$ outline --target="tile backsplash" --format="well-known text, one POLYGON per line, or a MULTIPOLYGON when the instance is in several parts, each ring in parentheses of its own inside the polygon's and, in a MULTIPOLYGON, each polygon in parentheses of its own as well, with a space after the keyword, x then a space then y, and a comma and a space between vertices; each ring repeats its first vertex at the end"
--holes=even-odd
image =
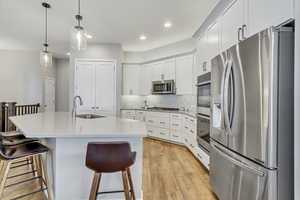
POLYGON ((124 108, 131 108, 129 109, 139 108, 144 106, 144 101, 147 100, 148 107, 161 107, 178 108, 187 110, 190 112, 196 112, 196 107, 197 99, 196 95, 157 95, 143 96, 127 95, 123 95, 121 99, 121 107, 124 108))

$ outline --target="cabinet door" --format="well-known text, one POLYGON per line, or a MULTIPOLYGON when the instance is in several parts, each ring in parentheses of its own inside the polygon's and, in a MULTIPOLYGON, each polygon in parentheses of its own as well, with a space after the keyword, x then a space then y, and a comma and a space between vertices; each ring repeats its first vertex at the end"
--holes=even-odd
POLYGON ((249 35, 247 36, 250 36, 259 32, 271 26, 276 26, 294 17, 294 15, 293 0, 248 0, 248 25, 249 25, 248 29, 249 35))
POLYGON ((163 80, 174 80, 175 78, 175 59, 171 59, 164 61, 163 69, 162 70, 163 80))
POLYGON ((176 58, 176 85, 177 91, 176 89, 176 94, 180 95, 185 94, 192 94, 193 92, 193 64, 194 62, 193 55, 188 55, 190 56, 187 56, 176 58))
POLYGON ((85 111, 91 110, 94 108, 95 104, 95 80, 94 65, 92 64, 84 63, 86 64, 81 63, 76 65, 76 73, 75 71, 76 77, 76 88, 75 95, 79 95, 82 99, 84 104, 80 106, 78 104, 78 110, 85 111))
POLYGON ((126 95, 138 95, 139 93, 139 83, 140 79, 139 75, 140 73, 140 66, 138 65, 124 65, 123 68, 123 94, 126 95))
POLYGON ((99 111, 104 112, 110 114, 115 114, 116 102, 116 97, 115 99, 116 94, 115 77, 115 67, 114 63, 108 62, 102 62, 104 63, 99 63, 95 64, 95 92, 96 96, 95 103, 95 107, 96 111, 99 111))
POLYGON ((151 65, 142 65, 140 69, 140 73, 139 88, 140 89, 139 94, 142 95, 149 95, 151 94, 152 82, 152 69, 151 65))
POLYGON ((234 45, 238 43, 238 34, 239 29, 243 26, 245 20, 244 15, 245 17, 244 10, 244 1, 246 0, 236 0, 224 13, 220 20, 221 26, 221 45, 222 43, 221 50, 223 51, 227 50, 229 48, 234 45))
POLYGON ((216 56, 220 53, 220 23, 217 21, 211 26, 210 27, 207 31, 207 36, 206 34, 207 40, 207 44, 208 60, 210 60, 216 56))
POLYGON ((163 64, 165 63, 161 62, 156 62, 158 63, 153 63, 151 64, 152 68, 152 81, 158 81, 162 80, 163 68, 163 64))

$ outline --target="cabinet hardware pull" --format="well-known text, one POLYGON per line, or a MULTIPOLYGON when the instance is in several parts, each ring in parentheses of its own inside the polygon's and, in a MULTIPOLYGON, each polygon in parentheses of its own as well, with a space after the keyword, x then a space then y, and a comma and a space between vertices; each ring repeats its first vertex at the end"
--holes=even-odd
POLYGON ((165 133, 160 132, 161 135, 165 135, 165 133))
POLYGON ((189 131, 192 133, 194 133, 194 131, 192 130, 189 131))
POLYGON ((148 122, 153 123, 153 120, 148 120, 148 122))
POLYGON ((165 122, 160 122, 160 124, 165 124, 165 122))
POLYGON ((245 31, 247 27, 247 25, 245 23, 242 27, 242 39, 245 40, 246 39, 245 35, 245 31))
POLYGON ((174 126, 179 126, 179 124, 171 124, 174 126))
POLYGON ((198 156, 201 160, 202 158, 203 157, 199 155, 201 154, 197 153, 198 156))
POLYGON ((185 126, 186 129, 189 129, 187 128, 189 127, 185 126))
POLYGON ((242 29, 240 26, 238 29, 238 41, 241 42, 242 41, 241 37, 241 33, 242 29))
POLYGON ((173 137, 178 138, 180 136, 174 135, 173 136, 173 137))
POLYGON ((149 130, 148 131, 149 133, 153 133, 153 131, 149 130))

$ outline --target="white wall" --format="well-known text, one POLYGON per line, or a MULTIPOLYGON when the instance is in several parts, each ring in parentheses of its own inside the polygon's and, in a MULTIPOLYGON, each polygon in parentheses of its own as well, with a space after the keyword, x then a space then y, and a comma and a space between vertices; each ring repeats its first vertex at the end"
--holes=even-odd
POLYGON ((295 7, 296 11, 296 25, 295 56, 295 117, 294 122, 295 120, 294 141, 294 145, 295 151, 294 155, 295 165, 295 171, 294 169, 295 175, 295 187, 294 185, 295 191, 295 200, 300 200, 300 147, 300 122, 299 124, 300 118, 300 66, 300 1, 296 0, 295 3, 296 3, 295 7))
POLYGON ((185 40, 170 44, 165 46, 150 50, 141 52, 124 52, 124 62, 127 63, 142 63, 163 58, 181 54, 185 53, 190 52, 196 49, 196 43, 195 39, 191 38, 185 40))
POLYGON ((116 76, 117 84, 117 89, 116 93, 117 101, 117 109, 116 107, 117 112, 119 111, 120 107, 120 101, 122 86, 122 70, 121 65, 123 58, 123 52, 120 44, 94 44, 88 46, 88 49, 82 52, 71 52, 70 60, 69 77, 69 107, 73 106, 72 105, 72 100, 74 96, 74 80, 75 64, 75 60, 78 59, 94 59, 113 60, 117 62, 116 76))
MULTIPOLYGON (((0 50, 0 101, 15 101, 20 104, 25 104, 42 103, 43 97, 42 93, 43 91, 43 76, 42 69, 40 66, 39 52, 32 51, 12 50, 0 50)), ((45 75, 55 77, 55 68, 47 69, 45 75)))
POLYGON ((56 90, 55 95, 56 93, 56 99, 55 110, 58 111, 65 112, 69 111, 69 70, 70 66, 69 59, 56 59, 56 90))

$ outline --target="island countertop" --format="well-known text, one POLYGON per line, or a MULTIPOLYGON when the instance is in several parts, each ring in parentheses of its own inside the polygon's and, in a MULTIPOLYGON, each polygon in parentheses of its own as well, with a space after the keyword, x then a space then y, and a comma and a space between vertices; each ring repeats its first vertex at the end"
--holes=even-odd
POLYGON ((107 137, 111 138, 134 137, 142 137, 146 136, 146 130, 145 123, 140 121, 125 119, 120 118, 112 116, 106 116, 102 118, 91 119, 73 118, 71 113, 67 112, 46 112, 44 113, 34 114, 30 115, 16 116, 9 118, 12 122, 26 137, 35 138, 70 138, 68 137, 76 138, 85 137, 83 138, 92 137, 107 137))

